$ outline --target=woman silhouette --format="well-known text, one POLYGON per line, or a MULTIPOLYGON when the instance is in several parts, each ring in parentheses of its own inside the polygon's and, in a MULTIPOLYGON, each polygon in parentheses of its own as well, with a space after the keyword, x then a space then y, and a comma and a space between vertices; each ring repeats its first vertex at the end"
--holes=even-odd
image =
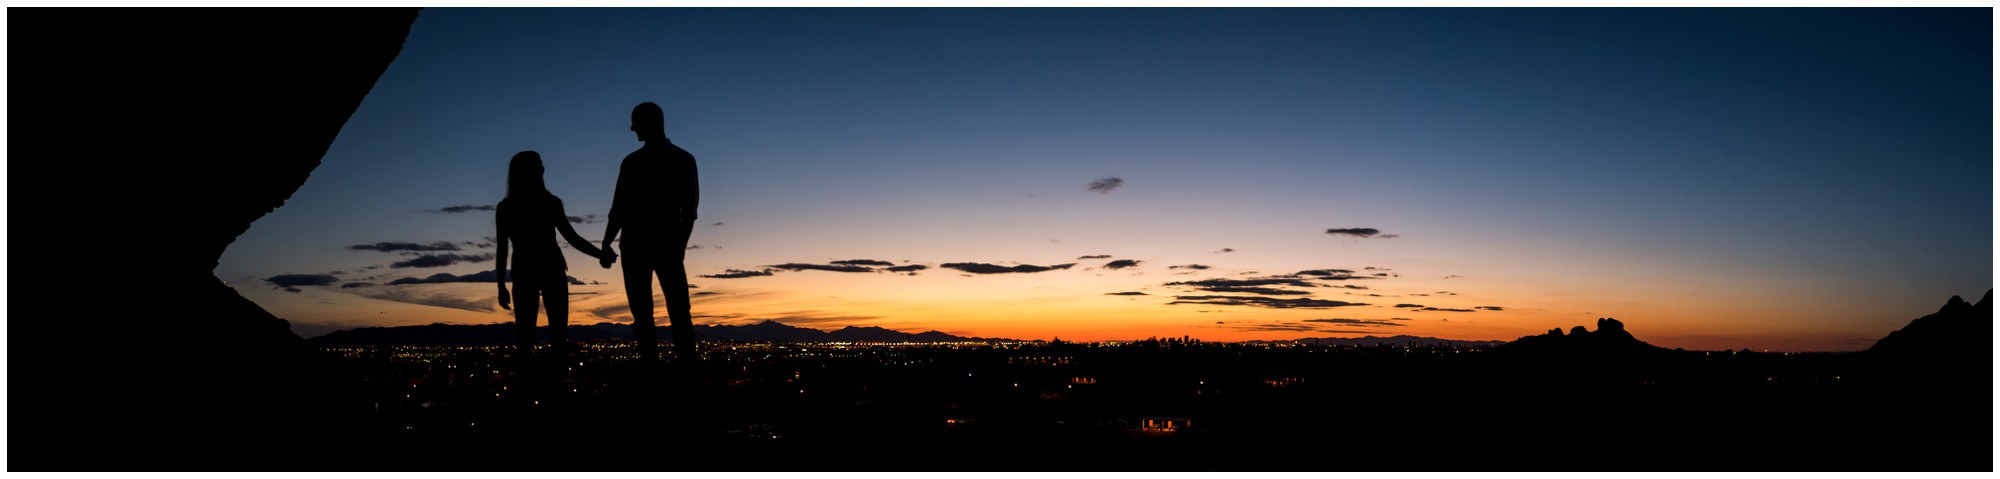
POLYGON ((533 151, 523 151, 513 156, 509 169, 506 197, 496 206, 497 242, 496 281, 499 287, 498 301, 503 309, 514 309, 517 327, 517 346, 523 358, 531 353, 535 338, 537 299, 546 307, 549 317, 551 346, 561 353, 568 349, 566 330, 568 286, 565 260, 552 232, 559 233, 577 250, 601 260, 616 254, 594 247, 577 233, 570 224, 560 199, 547 190, 543 180, 544 168, 539 154, 533 151), (519 309, 511 308, 507 287, 509 242, 514 244, 517 252, 513 265, 515 290, 520 296, 519 309))

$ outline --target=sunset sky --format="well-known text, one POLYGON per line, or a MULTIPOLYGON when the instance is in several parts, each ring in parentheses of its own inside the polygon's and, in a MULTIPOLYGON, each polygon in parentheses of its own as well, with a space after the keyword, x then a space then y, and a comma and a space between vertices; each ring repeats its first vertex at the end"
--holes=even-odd
MULTIPOLYGON (((280 209, 258 221, 224 255, 215 274, 309 337, 358 326, 511 322, 489 283, 389 284, 474 274, 492 269, 493 205, 503 197, 508 158, 525 149, 544 157, 547 182, 587 238, 601 238, 620 159, 641 145, 627 129, 631 106, 649 100, 665 108, 667 136, 698 158, 703 198, 687 261, 697 324, 743 324, 771 320, 826 330, 851 325, 1017 339, 1114 340, 1186 335, 1219 341, 1396 334, 1501 341, 1614 316, 1642 341, 1687 349, 1858 350, 1959 294, 1973 301, 1993 286, 1992 18, 1990 9, 1320 9, 425 9, 403 47, 305 185, 280 209)), ((618 272, 570 250, 573 324, 630 321, 618 272)))

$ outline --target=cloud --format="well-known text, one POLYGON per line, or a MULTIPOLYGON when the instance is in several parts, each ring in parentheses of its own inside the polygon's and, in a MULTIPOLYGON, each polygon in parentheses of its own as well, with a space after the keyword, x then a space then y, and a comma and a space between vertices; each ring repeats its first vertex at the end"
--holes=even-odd
POLYGON ((1169 269, 1179 269, 1202 270, 1206 270, 1211 268, 1211 266, 1199 264, 1188 264, 1184 265, 1177 265, 1169 266, 1169 269))
POLYGON ((1442 279, 1449 279, 1462 278, 1463 276, 1453 274, 1455 275, 1447 275, 1442 279))
POLYGON ((1383 239, 1393 239, 1400 238, 1400 234, 1382 234, 1376 238, 1383 239))
POLYGON ((1501 311, 1505 310, 1501 307, 1495 306, 1477 306, 1473 309, 1481 309, 1493 311, 1501 311))
POLYGON ((366 287, 375 285, 375 283, 369 282, 349 282, 339 286, 344 289, 348 289, 366 287))
POLYGON ((1395 308, 1422 308, 1426 306, 1420 304, 1404 303, 1394 305, 1395 308))
POLYGON ((1135 267, 1141 263, 1139 260, 1123 259, 1107 262, 1103 267, 1109 269, 1117 270, 1131 267, 1135 267))
POLYGON ((1125 180, 1115 177, 1108 177, 1093 181, 1087 186, 1087 190, 1101 194, 1110 192, 1122 186, 1125 180))
POLYGON ((265 281, 277 288, 294 288, 298 286, 325 286, 340 281, 336 276, 325 274, 283 274, 265 278, 265 281))
POLYGON ((1469 309, 1441 308, 1429 307, 1425 307, 1417 310, 1419 311, 1429 311, 1452 312, 1475 312, 1475 310, 1469 309))
POLYGON ((285 287, 281 289, 286 292, 293 293, 301 293, 302 291, 301 289, 294 287, 285 287))
POLYGON ((711 291, 702 291, 700 292, 696 292, 689 295, 690 298, 697 297, 717 295, 722 294, 717 292, 711 291))
POLYGON ((1205 291, 1223 293, 1233 293, 1267 295, 1306 295, 1311 293, 1300 291, 1261 287, 1204 287, 1199 289, 1205 291))
POLYGON ((459 206, 453 206, 430 210, 425 210, 434 213, 442 213, 451 214, 472 212, 476 211, 485 212, 495 211, 495 205, 461 205, 459 206))
POLYGON ((1334 281, 1346 280, 1375 279, 1374 277, 1353 275, 1354 271, 1345 269, 1317 269, 1313 270, 1305 270, 1294 273, 1294 276, 1305 276, 1313 278, 1311 279, 1334 281))
POLYGON ((727 269, 725 273, 709 275, 700 275, 700 277, 709 278, 724 279, 743 278, 761 276, 770 276, 774 273, 770 270, 755 271, 731 269, 727 269))
POLYGON ((1328 318, 1324 319, 1307 319, 1302 321, 1307 322, 1329 323, 1368 327, 1377 326, 1384 326, 1401 327, 1405 325, 1396 322, 1385 320, 1357 319, 1341 318, 1328 318))
POLYGON ((1078 260, 1099 259, 1107 259, 1111 258, 1111 255, 1105 254, 1099 255, 1090 255, 1080 256, 1077 258, 1078 260))
POLYGON ((394 268, 427 268, 448 266, 459 263, 475 263, 495 260, 495 255, 490 253, 475 255, 447 254, 426 254, 418 255, 410 260, 395 262, 390 265, 394 268))
POLYGON ((1076 264, 1071 263, 1043 266, 1024 264, 1009 267, 985 263, 976 263, 962 262, 960 263, 944 263, 939 267, 959 270, 967 273, 978 274, 1027 273, 1034 273, 1062 269, 1068 269, 1076 264))
POLYGON ((836 315, 818 311, 797 311, 781 313, 777 316, 764 316, 750 318, 737 322, 744 325, 760 323, 769 320, 792 326, 798 326, 806 324, 829 323, 854 323, 883 318, 878 316, 836 315))
POLYGON ((928 269, 928 266, 919 264, 911 265, 894 266, 883 269, 886 271, 900 273, 906 273, 910 275, 916 275, 916 271, 928 269))
POLYGON ((726 224, 723 222, 715 222, 710 226, 714 226, 719 227, 719 226, 723 226, 726 224))
POLYGON ((1233 288, 1269 286, 1317 287, 1317 284, 1301 279, 1282 276, 1272 276, 1268 277, 1243 279, 1225 279, 1221 278, 1190 281, 1185 281, 1165 283, 1166 286, 1186 286, 1201 289, 1224 288, 1233 288))
POLYGON ((1341 285, 1332 285, 1327 287, 1338 288, 1350 289, 1363 290, 1367 290, 1371 288, 1363 285, 1345 284, 1341 285))
POLYGON ((1225 247, 1220 250, 1215 252, 1216 253, 1230 253, 1236 251, 1232 248, 1229 248, 1225 247))
POLYGON ((371 244, 353 245, 346 247, 351 250, 366 250, 384 252, 411 251, 456 251, 460 250, 457 244, 446 241, 441 241, 429 243, 421 243, 398 241, 388 241, 371 244))
POLYGON ((397 288, 367 289, 363 296, 376 299, 413 304, 478 312, 490 312, 497 311, 497 297, 489 293, 481 294, 458 291, 437 290, 433 291, 415 291, 397 288))
POLYGON ((831 264, 840 265, 875 266, 894 266, 894 263, 887 261, 867 259, 851 259, 847 260, 832 261, 831 264))
POLYGON ((1329 228, 1324 232, 1329 235, 1343 235, 1361 238, 1368 238, 1380 234, 1380 230, 1373 228, 1329 228))
POLYGON ((1124 292, 1120 292, 1106 293, 1106 295, 1121 296, 1144 296, 1149 294, 1143 292, 1129 291, 1124 292))
MULTIPOLYGON (((400 278, 386 283, 390 285, 434 284, 451 283, 493 283, 497 274, 492 270, 487 270, 464 275, 456 275, 449 273, 438 273, 423 278, 409 277, 400 278)), ((565 280, 571 285, 581 285, 588 284, 573 276, 565 274, 565 280)), ((511 276, 507 279, 511 282, 515 278, 511 276)))
POLYGON ((604 222, 604 218, 602 215, 592 214, 585 214, 587 215, 575 216, 566 216, 567 220, 571 223, 578 224, 592 224, 604 222))
POLYGON ((800 271, 813 270, 852 273, 860 273, 875 272, 872 268, 867 267, 841 264, 829 264, 791 263, 783 263, 785 264, 769 265, 765 266, 766 268, 790 271, 800 271))
POLYGON ((1309 298, 1273 298, 1257 296, 1226 296, 1202 295, 1200 296, 1175 296, 1176 300, 1167 304, 1203 304, 1249 306, 1284 309, 1302 308, 1309 309, 1318 309, 1366 305, 1366 303, 1355 303, 1331 300, 1324 300, 1309 298))

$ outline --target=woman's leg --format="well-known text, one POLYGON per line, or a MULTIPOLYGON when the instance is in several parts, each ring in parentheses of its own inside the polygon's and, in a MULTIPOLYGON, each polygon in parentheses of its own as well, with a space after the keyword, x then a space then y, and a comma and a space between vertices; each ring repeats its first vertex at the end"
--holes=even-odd
POLYGON ((551 279, 548 284, 541 287, 543 298, 549 320, 549 337, 552 348, 560 354, 568 352, 572 347, 571 343, 567 340, 568 283, 565 278, 557 277, 551 279))
POLYGON ((532 349, 535 342, 535 333, 539 304, 541 294, 534 281, 526 281, 516 275, 512 296, 517 302, 514 306, 517 334, 517 350, 523 358, 532 353, 532 349))

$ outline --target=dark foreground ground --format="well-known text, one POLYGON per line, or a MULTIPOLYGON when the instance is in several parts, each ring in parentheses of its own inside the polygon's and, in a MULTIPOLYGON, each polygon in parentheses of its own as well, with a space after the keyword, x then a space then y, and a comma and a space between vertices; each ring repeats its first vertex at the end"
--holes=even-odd
POLYGON ((712 345, 701 364, 642 368, 625 347, 606 344, 561 357, 543 351, 523 366, 501 348, 360 348, 331 350, 347 383, 328 392, 326 410, 300 411, 285 453, 247 457, 226 469, 333 470, 1287 470, 1436 471, 1531 470, 1704 471, 1992 470, 1991 373, 1890 373, 1870 365, 1862 354, 1792 354, 1737 352, 1663 352, 1656 355, 1584 357, 1466 349, 1095 345, 878 347, 750 344, 712 345))

